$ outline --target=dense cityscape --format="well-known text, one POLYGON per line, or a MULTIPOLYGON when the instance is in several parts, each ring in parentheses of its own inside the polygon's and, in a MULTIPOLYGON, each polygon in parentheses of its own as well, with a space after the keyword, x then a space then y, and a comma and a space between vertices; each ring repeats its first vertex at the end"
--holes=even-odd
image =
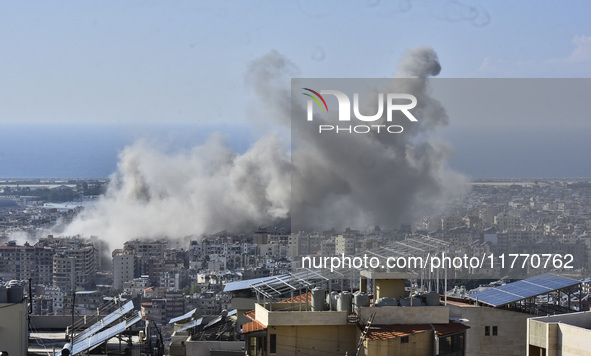
MULTIPOLYGON (((556 308, 572 311, 589 310, 589 253, 591 245, 591 183, 585 180, 534 179, 528 180, 476 180, 467 194, 453 203, 440 216, 430 216, 392 228, 376 226, 314 232, 291 232, 282 227, 254 225, 252 231, 234 232, 221 231, 210 235, 151 238, 133 236, 116 246, 110 246, 98 236, 63 236, 46 233, 70 221, 88 205, 99 199, 107 180, 55 180, 3 181, 0 193, 0 278, 10 292, 18 284, 30 299, 30 313, 35 316, 91 315, 109 301, 132 300, 144 320, 150 320, 160 327, 167 349, 174 350, 176 329, 170 321, 188 312, 195 318, 212 318, 235 309, 254 309, 254 303, 261 298, 256 288, 250 291, 250 282, 237 289, 241 281, 261 281, 304 271, 301 261, 304 256, 353 256, 367 253, 381 258, 398 253, 408 246, 413 256, 423 256, 428 253, 444 251, 451 256, 513 253, 534 255, 555 254, 572 255, 572 266, 539 266, 521 271, 520 279, 551 272, 581 281, 580 289, 567 298, 555 299, 556 308)), ((445 304, 466 302, 470 295, 498 285, 510 285, 515 279, 508 268, 479 267, 465 270, 459 269, 443 270, 427 274, 407 267, 406 295, 435 292, 445 296, 445 304)), ((359 284, 359 271, 341 269, 341 277, 325 274, 328 285, 343 290, 367 290, 367 286, 359 284)), ((231 326, 236 334, 224 330, 225 339, 244 344, 245 323, 257 321, 239 316, 231 326)), ((521 309, 517 318, 532 317, 531 309, 511 305, 513 310, 521 309)), ((403 293, 397 296, 401 306, 405 297, 403 293)), ((506 328, 500 320, 493 328, 506 328)), ((526 347, 523 336, 519 353, 526 347)), ((304 291, 311 293, 311 283, 304 291)), ((279 292, 274 300, 285 295, 279 292)))

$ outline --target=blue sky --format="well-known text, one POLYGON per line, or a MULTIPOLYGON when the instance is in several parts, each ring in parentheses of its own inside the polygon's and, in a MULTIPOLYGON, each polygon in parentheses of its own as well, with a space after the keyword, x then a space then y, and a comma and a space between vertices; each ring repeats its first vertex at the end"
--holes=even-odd
POLYGON ((380 1, 376 0, 334 1, 300 1, 102 1, 18 2, 0 1, 0 99, 0 122, 126 122, 130 123, 161 122, 245 121, 244 108, 250 100, 244 77, 249 61, 274 49, 288 57, 299 68, 298 77, 390 77, 395 70, 395 64, 405 50, 421 45, 431 46, 438 52, 443 68, 440 77, 589 77, 591 73, 591 3, 584 1, 561 2, 527 1, 380 1))
MULTIPOLYGON (((253 105, 260 105, 244 80, 249 62, 275 50, 286 56, 294 65, 297 77, 378 78, 393 76, 397 62, 406 50, 422 45, 434 47, 443 67, 440 78, 588 78, 591 74, 591 2, 585 1, 390 1, 368 0, 336 1, 56 1, 0 1, 0 127, 29 125, 33 127, 81 124, 102 125, 122 124, 129 129, 129 138, 121 139, 117 148, 136 137, 144 125, 207 123, 208 129, 219 126, 221 131, 233 125, 250 126, 253 105)), ((474 176, 493 175, 499 170, 482 171, 474 168, 483 161, 477 148, 489 135, 476 129, 459 128, 452 116, 450 127, 443 132, 456 148, 457 154, 451 165, 474 176)), ((580 155, 591 148, 586 138, 591 128, 591 120, 562 118, 562 136, 573 130, 578 136, 576 150, 580 155)), ((524 154, 533 148, 543 149, 546 136, 540 134, 533 145, 515 131, 507 147, 522 145, 524 154)), ((563 157, 573 151, 557 152, 558 143, 550 149, 557 163, 565 164, 563 157)), ((561 167, 565 175, 591 175, 591 171, 561 167)), ((529 175, 513 169, 520 163, 515 161, 502 175, 529 175)), ((500 137, 493 143, 488 140, 481 150, 490 151, 504 141, 500 137)), ((523 116, 521 125, 536 125, 534 119, 523 116)), ((9 148, 0 148, 0 158, 10 156, 9 148)), ((534 175, 555 175, 542 169, 534 175)), ((586 158, 578 155, 572 162, 586 158)), ((536 164, 545 168, 544 160, 536 164)))

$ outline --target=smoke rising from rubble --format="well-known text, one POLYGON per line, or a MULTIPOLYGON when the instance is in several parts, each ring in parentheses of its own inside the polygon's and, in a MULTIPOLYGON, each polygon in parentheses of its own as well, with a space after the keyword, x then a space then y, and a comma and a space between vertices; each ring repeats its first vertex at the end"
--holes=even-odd
MULTIPOLYGON (((120 154, 117 173, 113 175, 106 194, 93 208, 87 208, 65 229, 64 234, 96 235, 110 243, 112 247, 120 246, 124 241, 138 237, 160 237, 179 238, 224 230, 238 231, 291 218, 294 229, 343 229, 349 226, 359 228, 375 224, 393 227, 432 212, 434 208, 463 192, 466 180, 463 176, 446 168, 446 160, 451 150, 447 145, 426 139, 426 134, 438 126, 447 124, 447 116, 439 103, 429 97, 424 81, 417 89, 415 81, 408 82, 420 103, 415 110, 422 116, 419 125, 399 135, 359 135, 355 140, 315 139, 299 125, 292 123, 292 137, 306 144, 295 147, 290 153, 286 148, 288 143, 277 134, 270 134, 260 139, 244 154, 236 154, 225 142, 220 134, 213 135, 205 144, 184 152, 164 153, 145 141, 139 141, 128 147, 120 154), (343 152, 351 152, 350 159, 342 161, 343 152)), ((291 113, 289 82, 295 67, 282 55, 274 51, 250 63, 246 80, 264 103, 258 111, 268 124, 289 128, 291 113)), ((431 48, 421 47, 407 52, 398 65, 397 77, 425 78, 439 73, 441 69, 435 52, 431 48)), ((294 110, 306 110, 303 105, 294 110)))

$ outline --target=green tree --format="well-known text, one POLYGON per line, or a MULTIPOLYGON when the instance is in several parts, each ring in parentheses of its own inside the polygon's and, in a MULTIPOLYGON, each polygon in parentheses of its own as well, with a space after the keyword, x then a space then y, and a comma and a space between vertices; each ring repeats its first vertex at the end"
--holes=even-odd
POLYGON ((201 291, 201 287, 196 283, 190 286, 185 286, 182 290, 183 294, 187 295, 191 295, 202 292, 201 291))

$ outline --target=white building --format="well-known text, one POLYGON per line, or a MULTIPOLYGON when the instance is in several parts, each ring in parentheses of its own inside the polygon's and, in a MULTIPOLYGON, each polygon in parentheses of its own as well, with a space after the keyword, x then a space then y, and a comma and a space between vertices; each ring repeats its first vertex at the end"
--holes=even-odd
POLYGON ((136 260, 134 255, 125 253, 121 253, 113 256, 113 287, 118 290, 122 289, 124 283, 133 280, 135 276, 136 266, 135 262, 136 260))
POLYGON ((343 255, 341 254, 350 255, 348 256, 355 254, 355 240, 353 236, 343 235, 338 235, 335 240, 335 253, 338 255, 343 255))

